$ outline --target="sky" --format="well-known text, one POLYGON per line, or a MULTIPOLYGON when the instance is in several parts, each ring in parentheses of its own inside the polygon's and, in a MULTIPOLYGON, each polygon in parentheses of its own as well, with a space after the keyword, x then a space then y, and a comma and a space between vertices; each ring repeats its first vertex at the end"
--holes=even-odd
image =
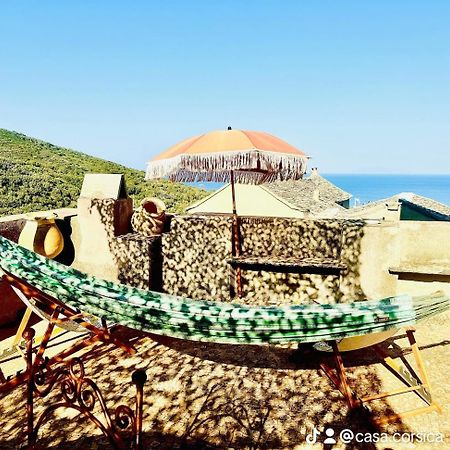
POLYGON ((317 166, 322 173, 450 173, 450 1, 431 0, 324 1, 320 0, 270 1, 99 1, 16 1, 0 3, 0 126, 136 168, 144 169, 146 161, 182 139, 229 126, 239 129, 264 131, 278 136, 311 156, 309 166, 317 166))

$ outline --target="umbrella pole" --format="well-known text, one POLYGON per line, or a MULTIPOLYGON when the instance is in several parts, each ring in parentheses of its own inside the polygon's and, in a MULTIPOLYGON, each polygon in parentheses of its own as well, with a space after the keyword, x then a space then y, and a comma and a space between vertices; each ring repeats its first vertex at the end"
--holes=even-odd
POLYGON ((230 172, 231 187, 232 199, 232 212, 234 216, 237 216, 236 204, 235 191, 234 175, 234 171, 232 169, 230 172))
MULTIPOLYGON (((232 255, 236 257, 240 256, 241 252, 239 222, 236 206, 235 186, 234 179, 234 171, 230 170, 230 175, 231 188, 232 198, 232 255)), ((242 297, 242 280, 241 269, 239 266, 235 268, 235 281, 236 291, 238 298, 242 297)))

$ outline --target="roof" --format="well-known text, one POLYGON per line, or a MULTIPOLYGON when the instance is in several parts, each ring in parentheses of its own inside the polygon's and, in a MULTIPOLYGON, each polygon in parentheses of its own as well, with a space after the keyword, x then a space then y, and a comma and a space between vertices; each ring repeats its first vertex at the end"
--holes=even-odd
POLYGON ((446 220, 450 220, 450 206, 429 198, 410 192, 404 192, 392 196, 388 198, 370 202, 364 205, 353 208, 340 215, 345 216, 357 217, 359 213, 365 212, 384 203, 388 203, 397 202, 406 204, 421 209, 438 218, 446 220))
POLYGON ((303 212, 316 214, 323 211, 333 209, 345 209, 337 203, 346 201, 350 199, 352 195, 344 191, 315 172, 308 177, 300 180, 294 180, 266 183, 262 185, 268 191, 280 198, 288 202, 297 209, 303 212))

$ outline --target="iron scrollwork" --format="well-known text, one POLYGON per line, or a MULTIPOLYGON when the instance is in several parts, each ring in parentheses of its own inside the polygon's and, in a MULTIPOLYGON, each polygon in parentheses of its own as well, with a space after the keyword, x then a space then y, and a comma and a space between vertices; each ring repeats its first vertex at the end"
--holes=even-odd
POLYGON ((28 391, 27 395, 28 449, 35 449, 39 430, 43 424, 48 421, 56 410, 63 408, 75 410, 86 417, 98 427, 114 448, 122 450, 128 449, 141 450, 142 444, 143 386, 146 380, 146 373, 139 369, 132 374, 132 381, 136 389, 136 402, 134 410, 126 405, 120 405, 115 408, 112 415, 108 409, 102 393, 96 383, 91 379, 86 377, 84 365, 80 358, 74 358, 53 367, 47 367, 44 361, 38 368, 33 371, 33 361, 32 344, 35 331, 31 328, 24 332, 26 345, 27 369, 30 375, 27 385, 28 391), (36 422, 34 422, 34 396, 45 398, 58 384, 63 401, 58 401, 50 405, 41 413, 36 422), (101 413, 101 419, 94 414, 94 409, 98 403, 101 413), (124 433, 131 434, 130 443, 126 446, 124 433))

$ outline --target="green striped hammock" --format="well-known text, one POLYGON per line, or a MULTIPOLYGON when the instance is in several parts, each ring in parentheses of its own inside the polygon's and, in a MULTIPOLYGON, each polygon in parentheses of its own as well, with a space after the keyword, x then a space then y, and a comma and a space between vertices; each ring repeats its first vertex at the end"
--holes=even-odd
POLYGON ((441 312, 449 307, 450 299, 442 293, 418 297, 404 295, 373 301, 358 301, 348 304, 319 305, 313 304, 278 307, 252 307, 239 304, 222 303, 211 301, 198 301, 177 296, 134 288, 96 278, 79 271, 43 257, 23 248, 0 236, 0 266, 3 271, 23 280, 44 293, 76 309, 124 326, 156 334, 191 340, 224 343, 247 344, 301 342, 314 342, 340 339, 347 337, 375 333, 414 324, 419 320, 441 312))

